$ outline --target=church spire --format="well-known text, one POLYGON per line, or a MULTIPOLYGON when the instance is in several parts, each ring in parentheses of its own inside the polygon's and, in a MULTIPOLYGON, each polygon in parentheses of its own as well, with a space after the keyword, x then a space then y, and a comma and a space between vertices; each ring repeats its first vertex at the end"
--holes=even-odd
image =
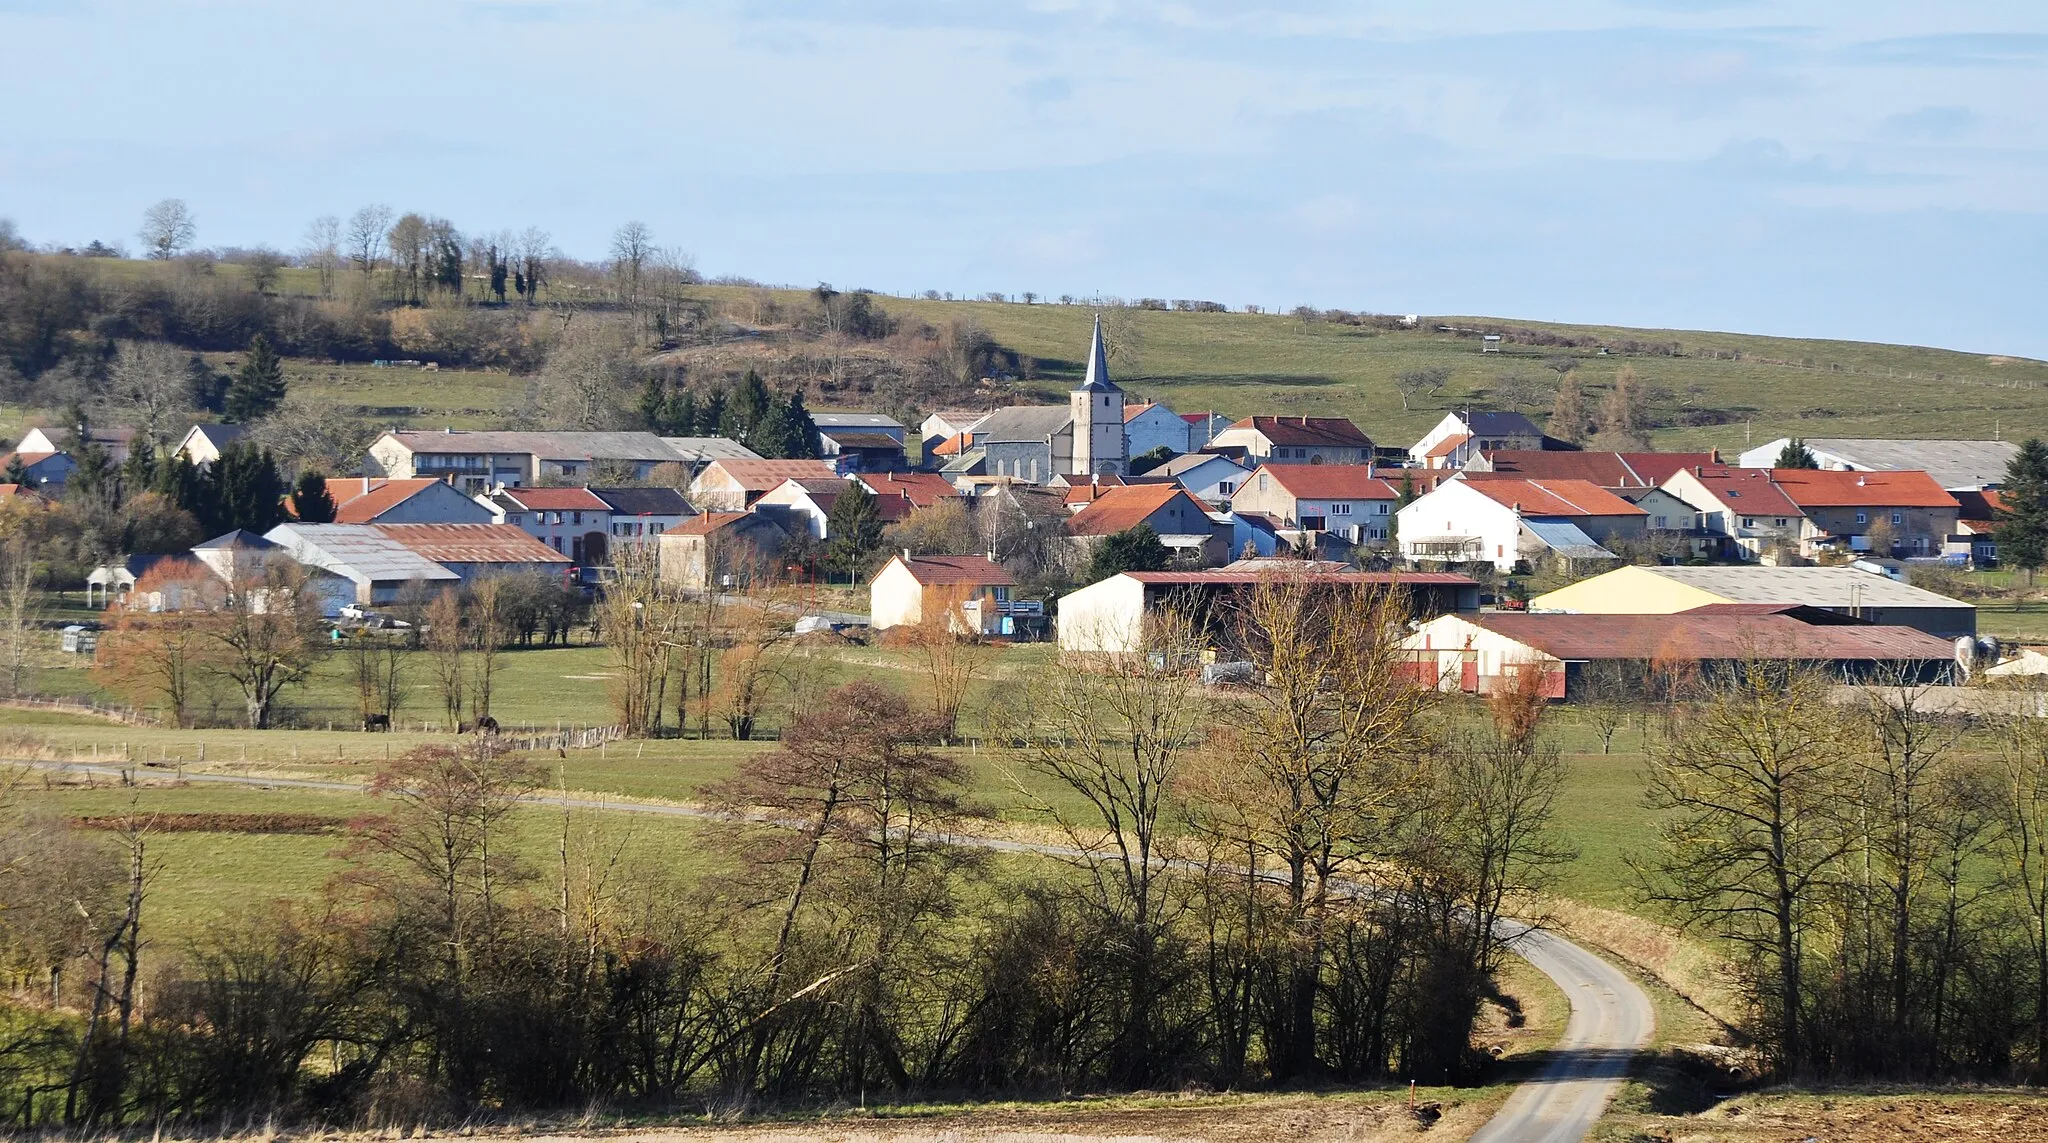
POLYGON ((1084 380, 1079 391, 1099 392, 1114 391, 1118 388, 1111 379, 1107 364, 1100 315, 1096 314, 1094 322, 1093 331, 1084 380))

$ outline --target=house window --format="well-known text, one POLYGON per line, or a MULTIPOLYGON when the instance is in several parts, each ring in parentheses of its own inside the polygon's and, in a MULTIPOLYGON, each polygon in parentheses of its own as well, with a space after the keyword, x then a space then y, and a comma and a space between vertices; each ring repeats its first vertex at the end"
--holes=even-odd
POLYGON ((1379 502, 1376 507, 1376 514, 1384 516, 1389 514, 1390 508, 1389 504, 1385 502, 1379 502))
POLYGON ((993 589, 993 597, 996 602, 1001 603, 1006 603, 1009 599, 1009 588, 1006 586, 995 586, 993 589))
POLYGON ((1220 495, 1231 495, 1235 491, 1236 483, 1232 481, 1218 481, 1217 488, 1220 495))
POLYGON ((1868 524, 1868 517, 1866 512, 1860 511, 1855 514, 1855 522, 1858 524, 1868 524))
POLYGON ((1656 516, 1653 520, 1653 527, 1660 530, 1666 528, 1666 517, 1662 516, 1656 516))
POLYGON ((1904 516, 1902 511, 1895 511, 1891 513, 1891 523, 1896 526, 1904 524, 1904 516))
POLYGON ((580 526, 583 522, 583 513, 580 511, 574 511, 572 514, 572 524, 580 526))
POLYGON ((661 535, 665 530, 665 523, 655 522, 648 525, 648 533, 652 535, 661 535))
POLYGON ((1786 518, 1780 517, 1774 519, 1774 526, 1781 528, 1785 527, 1787 522, 1786 518))
POLYGON ((1261 473, 1259 477, 1259 490, 1262 492, 1267 490, 1269 485, 1269 474, 1261 473))
POLYGON ((561 540, 559 536, 550 537, 550 544, 557 553, 561 552, 562 548, 561 540))
POLYGON ((1743 517, 1742 526, 1746 528, 1754 527, 1754 518, 1748 517, 1743 517))
POLYGON ((516 525, 523 523, 523 516, 519 514, 508 514, 507 518, 507 522, 516 525))
POLYGON ((1352 513, 1352 507, 1351 503, 1337 502, 1330 505, 1330 513, 1334 515, 1347 515, 1352 513))

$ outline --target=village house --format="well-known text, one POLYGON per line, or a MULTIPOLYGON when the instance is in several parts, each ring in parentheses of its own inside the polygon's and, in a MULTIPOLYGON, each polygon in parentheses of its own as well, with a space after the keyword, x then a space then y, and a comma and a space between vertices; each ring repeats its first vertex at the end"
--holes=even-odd
POLYGON ((77 467, 76 461, 68 454, 60 451, 39 452, 18 450, 0 455, 0 473, 19 460, 21 468, 17 485, 33 491, 60 491, 70 475, 77 467))
POLYGON ((1473 479, 1491 473, 1538 480, 1580 479, 1614 491, 1661 486, 1680 469, 1698 466, 1721 466, 1717 453, 1616 452, 1560 449, 1556 450, 1500 450, 1479 453, 1461 468, 1473 479))
MULTIPOLYGON (((790 478, 759 498, 754 504, 754 511, 770 517, 792 536, 803 533, 818 541, 830 538, 829 516, 837 499, 854 488, 854 483, 846 479, 790 478)), ((876 500, 877 514, 884 523, 892 523, 907 516, 912 509, 911 502, 901 497, 876 500)))
POLYGON ((1138 402, 1126 404, 1123 411, 1127 458, 1133 459, 1150 454, 1161 448, 1176 456, 1190 451, 1191 425, 1160 402, 1138 402))
POLYGON ((1949 537, 1944 549, 1944 555, 1969 560, 1974 566, 1985 567, 1995 566, 1997 562, 1997 544, 1996 535, 1999 525, 1998 513, 2006 509, 2002 493, 1996 490, 1986 491, 1959 490, 1950 493, 1958 501, 1959 511, 1956 532, 1949 537))
MULTIPOLYGON (((1800 438, 1821 470, 1871 472, 1894 471, 1925 471, 1944 491, 1981 490, 2000 486, 2019 447, 2015 442, 1996 440, 1824 438, 1800 438)), ((1781 438, 1741 452, 1737 463, 1743 468, 1773 469, 1791 438, 1781 438)))
POLYGON ((782 552, 790 537, 776 522, 758 513, 739 511, 707 511, 658 537, 660 576, 665 581, 690 590, 745 590, 758 582, 772 582, 780 577, 782 552))
MULTIPOLYGON (((1056 627, 1062 652, 1092 655, 1128 655, 1143 650, 1147 620, 1169 608, 1189 617, 1207 617, 1211 623, 1229 612, 1228 602, 1276 577, 1299 573, 1318 584, 1351 585, 1403 591, 1410 612, 1419 617, 1478 610, 1481 585, 1470 577, 1457 573, 1332 572, 1301 567, 1301 561, 1286 561, 1282 568, 1262 565, 1201 571, 1125 572, 1065 594, 1059 601, 1056 627)), ((1228 641, 1229 631, 1213 629, 1204 633, 1211 640, 1228 641)))
POLYGON ((929 507, 946 500, 959 499, 959 490, 941 475, 933 473, 911 472, 883 474, 856 474, 855 479, 871 493, 884 500, 903 500, 913 509, 929 507))
POLYGON ((745 510, 773 489, 790 479, 844 482, 831 466, 823 461, 805 459, 743 460, 720 459, 708 463, 692 481, 689 493, 690 502, 700 510, 727 512, 745 510))
POLYGON ((821 455, 841 474, 898 472, 908 468, 906 449, 907 430, 901 423, 885 415, 871 413, 819 412, 811 416, 819 431, 821 455))
POLYGON ((1227 509, 1233 505, 1235 496, 1243 481, 1250 476, 1251 470, 1228 457, 1216 453, 1195 452, 1176 457, 1144 474, 1148 477, 1162 477, 1171 479, 1203 502, 1227 509))
POLYGON ((245 436, 248 426, 239 424, 195 424, 186 433, 174 450, 174 455, 179 456, 197 468, 205 469, 218 460, 225 449, 245 436))
POLYGON ((1277 519, 1284 528, 1329 533, 1353 545, 1389 540, 1399 492, 1367 465, 1262 465, 1245 480, 1232 501, 1232 509, 1241 513, 1260 513, 1277 519))
POLYGON ((1543 450, 1547 438, 1528 418, 1518 413, 1467 410, 1448 414, 1408 450, 1411 465, 1419 468, 1442 469, 1461 469, 1486 452, 1543 450))
POLYGON ((1213 566, 1226 561, 1227 534, 1219 535, 1207 506, 1173 483, 1110 487, 1103 490, 1069 519, 1066 532, 1085 548, 1091 548, 1103 538, 1144 525, 1150 527, 1183 565, 1213 566))
POLYGON ((1861 472, 1800 469, 1769 469, 1770 479, 1805 515, 1800 535, 1801 556, 1811 559, 1828 552, 1870 553, 1878 556, 1937 557, 1957 528, 1961 505, 1928 474, 1920 471, 1883 471, 1861 472))
POLYGON ((930 615, 946 612, 948 630, 980 636, 1015 636, 1043 615, 1043 606, 1034 601, 1012 601, 1015 579, 1001 566, 982 556, 912 556, 901 554, 892 556, 870 580, 871 622, 876 631, 919 626, 930 615))
POLYGON ((336 508, 333 523, 350 524, 401 523, 491 523, 493 515, 487 508, 444 481, 430 478, 390 479, 361 477, 331 479, 326 486, 336 508))
POLYGON ((1254 416, 1238 420, 1212 438, 1209 446, 1215 450, 1242 449, 1249 468, 1265 464, 1317 464, 1360 465, 1373 460, 1373 441, 1346 418, 1254 416))
POLYGON ((556 481, 582 483, 614 476, 645 481, 660 464, 681 463, 682 457, 659 437, 647 432, 554 432, 479 431, 446 429, 439 431, 388 430, 369 448, 364 467, 365 475, 398 478, 428 477, 451 480, 461 492, 472 495, 500 486, 524 486, 556 481))
POLYGON ((920 457, 925 467, 930 468, 935 449, 941 444, 966 434, 973 424, 988 414, 986 410, 964 410, 954 409, 937 411, 928 415, 920 424, 920 457))
POLYGON ((1690 566, 1669 565, 1654 567, 1621 567, 1533 598, 1529 605, 1532 611, 1550 610, 1583 614, 1674 614, 1710 604, 1759 605, 1769 607, 1801 605, 1834 612, 1877 625, 1910 627, 1944 639, 1976 634, 1976 608, 1968 603, 1851 567, 1690 566))
POLYGON ((507 487, 477 498, 476 502, 488 511, 491 522, 517 528, 580 566, 600 566, 609 564, 610 506, 590 489, 579 487, 507 487))
POLYGON ((1825 669, 1844 682, 1902 679, 1928 683, 1949 681, 1954 653, 1948 641, 1905 626, 1873 626, 1829 613, 1790 605, 1775 609, 1714 604, 1670 614, 1559 614, 1498 612, 1439 616, 1421 625, 1402 643, 1421 680, 1446 691, 1487 694, 1531 667, 1539 673, 1541 694, 1553 699, 1579 699, 1596 679, 1587 674, 1596 664, 1604 668, 1603 684, 1632 689, 1645 687, 1649 671, 1681 665, 1708 678, 1754 659, 1797 661, 1825 669))
POLYGON ((1201 450, 1209 446, 1217 434, 1229 428, 1233 418, 1211 411, 1181 414, 1181 419, 1189 425, 1189 451, 1201 450))
POLYGON ((591 487, 590 491, 609 508, 611 545, 615 550, 619 545, 636 546, 652 543, 657 536, 695 516, 697 512, 677 489, 662 487, 591 487))
POLYGON ((1805 513, 1774 483, 1768 470, 1736 468, 1724 465, 1698 465, 1677 470, 1665 482, 1663 488, 1693 510, 1695 527, 1716 539, 1721 557, 1778 562, 1798 556, 1805 513))
MULTIPOLYGON (((110 464, 119 465, 128 459, 137 433, 135 429, 87 426, 87 443, 97 445, 110 464)), ((27 429, 15 450, 24 454, 43 454, 69 452, 61 441, 73 435, 68 431, 39 427, 27 429)))
POLYGON ((1404 558, 1417 562, 1491 562, 1501 571, 1513 571, 1517 564, 1551 556, 1570 561, 1615 559, 1615 552, 1603 545, 1615 541, 1640 541, 1647 536, 1647 512, 1590 482, 1573 480, 1539 481, 1500 477, 1473 479, 1462 477, 1444 481, 1396 512, 1399 547, 1404 558))

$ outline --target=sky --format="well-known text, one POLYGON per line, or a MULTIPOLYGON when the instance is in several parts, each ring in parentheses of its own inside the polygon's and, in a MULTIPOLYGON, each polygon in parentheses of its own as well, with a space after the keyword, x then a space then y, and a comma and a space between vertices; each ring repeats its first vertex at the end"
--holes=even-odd
POLYGON ((35 243, 119 242, 134 250, 141 212, 164 196, 189 204, 203 245, 298 247, 309 221, 376 202, 448 218, 467 232, 542 226, 568 255, 601 259, 618 224, 637 219, 706 274, 876 290, 1207 299, 1226 303, 1505 317, 1900 342, 2048 357, 2048 3, 1819 0, 1300 0, 1257 6, 1237 0, 727 0, 0 0, 0 213, 35 243))

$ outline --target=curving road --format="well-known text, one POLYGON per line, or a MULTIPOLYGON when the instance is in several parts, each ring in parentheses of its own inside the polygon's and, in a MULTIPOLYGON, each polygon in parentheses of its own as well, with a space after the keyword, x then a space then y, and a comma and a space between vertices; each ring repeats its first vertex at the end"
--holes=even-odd
POLYGON ((1633 1054, 1648 1043, 1654 1024, 1654 1012, 1646 995, 1620 970, 1581 947, 1557 935, 1519 922, 1501 921, 1500 926, 1513 928, 1510 948, 1553 980, 1569 999, 1571 1012, 1564 1035, 1550 1052, 1554 1058, 1538 1076, 1517 1088, 1494 1118, 1471 1137, 1471 1143, 1576 1143, 1601 1116, 1626 1073, 1633 1054))
MULTIPOLYGON (((1588 1133, 1620 1086, 1634 1054, 1647 1044, 1654 1026, 1654 1013, 1648 998, 1625 974, 1598 956, 1560 936, 1517 921, 1499 921, 1511 949, 1552 980, 1570 1000, 1570 1016, 1564 1034, 1551 1051, 1552 1059, 1542 1072, 1516 1089, 1492 1119, 1470 1138, 1470 1143, 1575 1143, 1588 1133)), ((689 806, 536 793, 522 800, 548 806, 688 818, 719 818, 713 812, 689 806)), ((335 780, 270 777, 186 771, 183 782, 362 793, 362 784, 335 780)), ((172 777, 163 767, 21 760, 15 763, 29 768, 116 778, 172 777)), ((1073 849, 998 839, 963 837, 958 842, 997 850, 1071 856, 1073 849)))

